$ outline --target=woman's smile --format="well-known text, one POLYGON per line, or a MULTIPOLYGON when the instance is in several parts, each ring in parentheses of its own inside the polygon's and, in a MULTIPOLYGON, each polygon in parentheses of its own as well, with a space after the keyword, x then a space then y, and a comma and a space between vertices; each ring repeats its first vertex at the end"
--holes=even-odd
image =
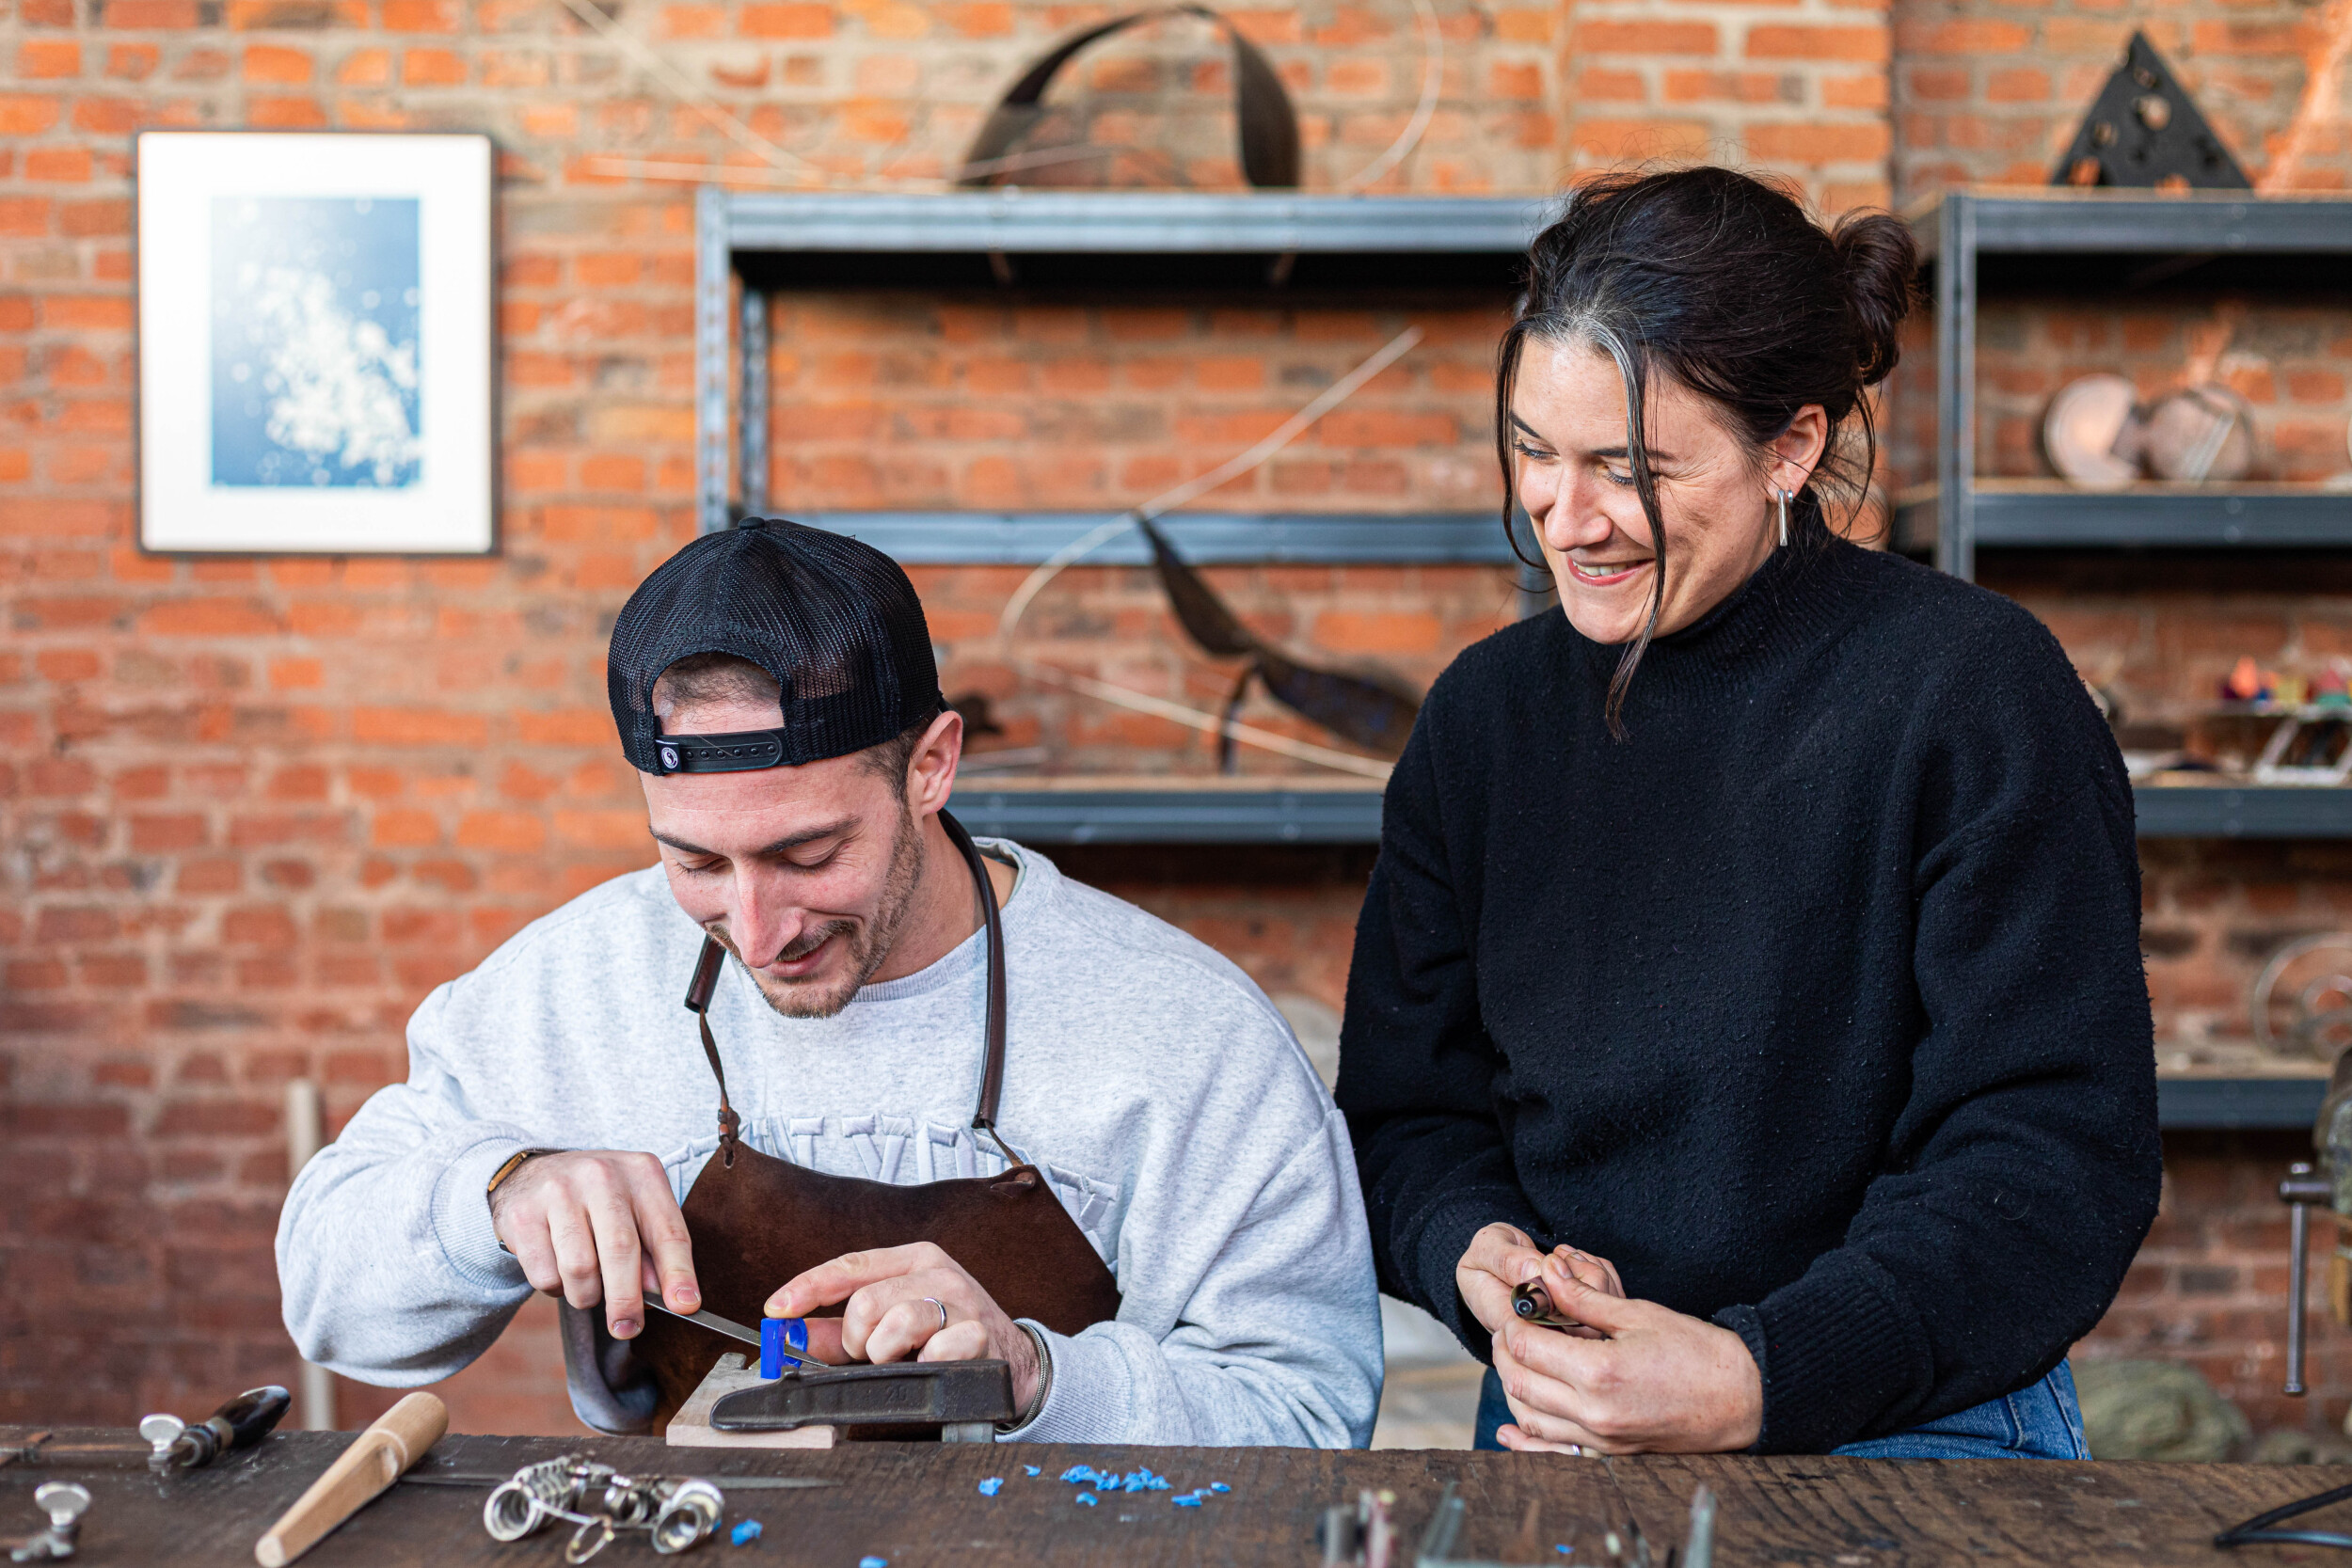
POLYGON ((1577 578, 1584 584, 1598 587, 1614 586, 1628 581, 1644 567, 1651 563, 1647 558, 1624 562, 1580 562, 1571 556, 1566 559, 1577 578))

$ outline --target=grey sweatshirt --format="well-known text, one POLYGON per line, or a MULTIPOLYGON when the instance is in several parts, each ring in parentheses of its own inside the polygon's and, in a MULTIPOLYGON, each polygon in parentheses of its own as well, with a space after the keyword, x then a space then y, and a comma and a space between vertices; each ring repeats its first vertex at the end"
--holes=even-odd
MULTIPOLYGON (((992 845, 1022 871, 1005 911, 1009 1049, 998 1127, 1010 1147, 1037 1166, 1118 1278, 1120 1313, 1071 1338, 1044 1331, 1056 1369, 1048 1399, 1023 1439, 1175 1445, 1362 1446, 1372 1431, 1382 1366, 1378 1307, 1364 1214, 1345 1125, 1281 1018, 1248 976, 1209 948, 1133 906, 1066 879, 1035 850, 992 845)), ((276 1239, 286 1324, 305 1357, 368 1383, 405 1387, 445 1378, 483 1353, 531 1292, 518 1265, 498 1246, 484 1194, 488 1178, 515 1150, 532 1146, 644 1150, 661 1158, 681 1201, 715 1147, 716 1089, 682 998, 702 938, 655 867, 608 881, 521 930, 471 973, 435 990, 409 1022, 410 1078, 378 1091, 294 1182, 276 1239)), ((755 1148, 820 1171, 904 1183, 995 1173, 1006 1162, 969 1128, 984 1053, 984 937, 977 933, 921 973, 866 988, 832 1020, 785 1020, 731 961, 709 1011, 745 1139, 755 1148)))

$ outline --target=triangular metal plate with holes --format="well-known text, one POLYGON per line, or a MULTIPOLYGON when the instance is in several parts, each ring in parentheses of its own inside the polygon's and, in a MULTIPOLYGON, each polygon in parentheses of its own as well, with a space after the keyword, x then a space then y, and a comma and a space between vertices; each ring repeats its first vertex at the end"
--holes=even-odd
POLYGON ((2123 62, 2104 87, 2052 175, 2053 185, 2147 188, 2176 185, 2193 189, 2251 189, 2248 177, 2143 32, 2133 34, 2123 62))

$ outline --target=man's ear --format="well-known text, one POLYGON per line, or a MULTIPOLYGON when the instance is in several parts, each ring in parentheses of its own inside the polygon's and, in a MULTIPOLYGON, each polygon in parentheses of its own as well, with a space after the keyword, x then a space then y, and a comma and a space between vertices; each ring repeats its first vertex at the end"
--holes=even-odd
POLYGON ((948 802, 961 754, 963 722, 961 715, 952 709, 944 709, 928 727, 909 756, 907 776, 904 782, 910 812, 918 818, 935 813, 948 802))

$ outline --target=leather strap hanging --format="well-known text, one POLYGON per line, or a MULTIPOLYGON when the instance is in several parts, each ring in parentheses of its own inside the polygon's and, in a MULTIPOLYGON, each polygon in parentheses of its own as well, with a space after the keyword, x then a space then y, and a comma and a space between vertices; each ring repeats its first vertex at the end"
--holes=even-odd
MULTIPOLYGON (((1005 1072, 1007 1050, 1007 983, 1000 910, 986 864, 970 835, 944 808, 938 815, 942 826, 961 855, 977 884, 986 934, 986 991, 985 1058, 978 1102, 971 1126, 988 1134, 1010 1165, 1022 1164, 1003 1144, 995 1126, 1005 1072)), ((683 1006, 697 1015, 700 1038, 719 1090, 720 1158, 725 1168, 734 1166, 740 1122, 729 1101, 722 1059, 707 1020, 707 1011, 726 952, 714 935, 705 937, 683 1006)))
POLYGON ((1261 189, 1295 188, 1299 184, 1300 143, 1295 109, 1270 61, 1224 17, 1201 5, 1181 4, 1129 14, 1084 30, 1041 57, 1008 90, 984 125, 967 155, 966 166, 982 166, 984 172, 966 176, 959 182, 965 187, 983 187, 997 182, 997 173, 985 167, 1004 156, 1046 114, 1041 98, 1061 66, 1089 44, 1137 24, 1181 14, 1207 21, 1226 34, 1233 47, 1236 119, 1241 168, 1250 186, 1261 189))

